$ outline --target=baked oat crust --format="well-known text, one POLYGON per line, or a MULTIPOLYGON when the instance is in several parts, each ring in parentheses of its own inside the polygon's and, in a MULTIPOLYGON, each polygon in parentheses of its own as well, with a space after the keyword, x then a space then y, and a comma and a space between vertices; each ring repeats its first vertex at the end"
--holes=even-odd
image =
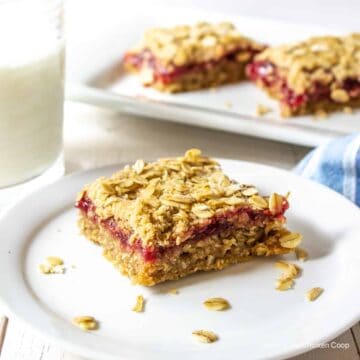
POLYGON ((176 280, 188 275, 201 271, 216 271, 221 270, 229 266, 250 260, 253 256, 269 256, 287 254, 295 249, 286 248, 282 247, 279 241, 280 236, 289 232, 284 228, 276 230, 262 242, 258 242, 255 236, 246 237, 246 241, 244 234, 236 234, 240 239, 241 235, 244 239, 243 243, 234 241, 234 237, 224 238, 219 241, 219 237, 214 237, 204 240, 196 246, 190 246, 185 250, 176 255, 172 253, 154 262, 144 262, 143 258, 138 253, 125 251, 120 248, 118 240, 113 238, 106 230, 84 217, 80 217, 78 224, 81 232, 86 238, 99 245, 103 248, 103 255, 108 260, 124 275, 130 278, 133 283, 145 286, 152 286, 165 281, 176 280))

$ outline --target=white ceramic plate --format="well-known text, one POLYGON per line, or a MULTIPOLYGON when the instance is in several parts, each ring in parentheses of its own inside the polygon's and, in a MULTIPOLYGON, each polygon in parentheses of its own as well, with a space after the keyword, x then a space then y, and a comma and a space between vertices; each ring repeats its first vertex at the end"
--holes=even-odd
POLYGON ((360 286, 360 212, 355 206, 333 191, 278 169, 245 162, 223 160, 222 166, 230 176, 242 182, 257 184, 262 192, 291 192, 291 208, 288 213, 289 227, 304 234, 303 246, 310 252, 310 260, 301 265, 303 272, 292 291, 279 292, 274 289, 275 280, 279 273, 274 267, 274 259, 259 259, 231 267, 223 271, 192 275, 182 280, 148 288, 132 285, 101 256, 101 249, 79 235, 76 225, 76 211, 73 207, 75 195, 85 184, 102 175, 110 174, 120 167, 109 167, 68 176, 54 184, 27 197, 3 215, 0 221, 1 240, 0 245, 0 297, 9 310, 10 316, 16 316, 46 337, 68 350, 95 359, 159 360, 196 359, 220 360, 227 359, 281 359, 310 350, 313 346, 338 335, 359 320, 360 286), (64 259, 68 269, 65 275, 42 275, 36 268, 50 254, 64 259), (71 324, 72 317, 84 314, 94 315, 101 323, 100 331, 84 333, 71 324), (225 312, 209 312, 203 308, 202 301, 212 296, 221 296, 231 301, 232 309, 225 312), (198 343, 191 335, 192 330, 204 328, 214 330, 220 337, 219 341, 210 345, 198 343), (308 303, 305 299, 305 292, 316 285, 326 290, 316 302, 308 303), (145 313, 133 313, 131 309, 138 294, 143 294, 147 301, 145 313), (179 295, 169 295, 168 291, 174 288, 179 289, 179 295))
POLYGON ((360 130, 360 113, 349 115, 339 112, 324 120, 316 120, 311 116, 298 117, 288 120, 281 119, 277 111, 278 105, 254 85, 249 82, 219 87, 217 92, 203 90, 180 94, 163 94, 148 88, 143 88, 136 76, 122 73, 120 64, 123 53, 137 43, 145 29, 155 26, 186 23, 191 24, 203 19, 212 22, 227 20, 231 21, 245 34, 267 44, 276 44, 303 39, 320 34, 336 34, 347 33, 346 29, 338 30, 306 25, 299 25, 264 19, 227 14, 209 13, 193 9, 160 8, 152 3, 146 8, 139 9, 128 5, 125 12, 123 2, 116 0, 108 0, 105 7, 103 1, 86 2, 86 11, 72 13, 70 6, 68 14, 68 57, 67 78, 69 82, 67 90, 67 97, 72 100, 82 101, 134 114, 171 121, 211 128, 304 145, 315 146, 335 137, 360 130), (257 117, 254 112, 258 103, 269 106, 275 111, 264 117, 257 117), (226 107, 228 102, 232 103, 232 108, 226 107))

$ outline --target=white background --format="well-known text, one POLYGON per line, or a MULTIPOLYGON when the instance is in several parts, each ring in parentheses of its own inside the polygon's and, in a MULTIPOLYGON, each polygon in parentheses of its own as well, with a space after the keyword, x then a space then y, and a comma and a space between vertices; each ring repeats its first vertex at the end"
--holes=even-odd
MULTIPOLYGON (((223 12, 235 12, 242 15, 249 15, 253 16, 266 17, 283 20, 333 27, 346 27, 353 31, 360 31, 360 0, 344 0, 338 1, 330 0, 191 0, 173 0, 165 2, 168 4, 175 4, 181 6, 194 6, 203 8, 209 10, 217 10, 223 12)), ((155 0, 156 3, 162 3, 158 0, 155 0)))

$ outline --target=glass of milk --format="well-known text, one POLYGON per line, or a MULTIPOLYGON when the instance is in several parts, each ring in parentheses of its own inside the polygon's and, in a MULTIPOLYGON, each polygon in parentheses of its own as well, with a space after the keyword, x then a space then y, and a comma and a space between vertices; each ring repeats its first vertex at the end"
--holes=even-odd
POLYGON ((0 0, 0 152, 0 196, 2 190, 20 184, 24 185, 31 180, 40 183, 39 178, 45 176, 49 182, 53 179, 62 175, 64 171, 63 161, 62 138, 64 89, 64 60, 63 11, 62 0, 0 0))

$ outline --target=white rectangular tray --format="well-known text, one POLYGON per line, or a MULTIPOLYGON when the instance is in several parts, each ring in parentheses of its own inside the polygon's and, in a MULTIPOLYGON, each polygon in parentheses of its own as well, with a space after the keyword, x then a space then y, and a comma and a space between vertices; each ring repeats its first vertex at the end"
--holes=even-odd
POLYGON ((136 43, 145 29, 153 26, 181 24, 185 23, 190 24, 202 20, 211 22, 232 21, 242 33, 268 44, 277 44, 306 38, 310 36, 322 34, 346 34, 346 29, 340 30, 303 26, 265 19, 227 14, 209 13, 198 10, 169 7, 165 8, 150 6, 146 8, 138 9, 131 7, 124 8, 123 2, 114 0, 100 1, 86 2, 86 9, 81 15, 81 22, 78 13, 68 13, 68 20, 67 99, 90 103, 133 114, 238 133, 302 145, 315 146, 333 138, 356 131, 360 131, 360 112, 350 115, 339 112, 324 120, 316 120, 311 116, 305 116, 289 119, 283 119, 279 116, 277 103, 249 82, 218 87, 216 91, 204 90, 180 94, 163 94, 148 88, 143 88, 136 76, 124 74, 121 70, 121 58, 125 51, 136 43), (255 112, 257 104, 263 104, 275 110, 264 117, 256 117, 255 112))

